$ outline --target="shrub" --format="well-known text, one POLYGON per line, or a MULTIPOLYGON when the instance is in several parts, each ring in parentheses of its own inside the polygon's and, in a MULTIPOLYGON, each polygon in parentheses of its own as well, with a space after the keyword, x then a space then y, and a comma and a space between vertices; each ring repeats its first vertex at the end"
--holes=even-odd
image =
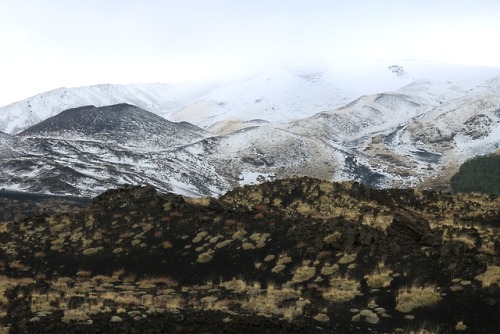
POLYGON ((361 294, 359 290, 361 285, 357 281, 347 278, 338 276, 331 279, 330 282, 330 287, 322 293, 323 298, 332 302, 342 303, 353 299, 357 296, 361 294))
POLYGON ((475 277, 475 279, 481 281, 482 285, 483 289, 484 288, 488 287, 494 284, 496 284, 500 286, 500 266, 488 266, 487 270, 484 273, 479 275, 475 277))
POLYGON ((454 175, 451 179, 450 184, 454 192, 462 192, 466 193, 475 192, 500 196, 500 156, 484 156, 480 157, 476 157, 463 163, 460 167, 459 172, 454 175))
POLYGON ((421 307, 433 305, 437 303, 442 299, 440 295, 433 286, 420 287, 412 286, 412 287, 399 290, 396 300, 396 310, 403 313, 410 313, 413 309, 421 307))
POLYGON ((393 279, 391 276, 393 272, 393 271, 387 268, 383 267, 382 268, 378 268, 375 270, 369 275, 364 276, 368 286, 375 289, 389 287, 393 279))
POLYGON ((315 267, 303 266, 304 267, 299 267, 295 269, 293 279, 292 277, 292 282, 294 283, 298 283, 303 282, 309 280, 314 277, 316 273, 316 269, 315 267))
POLYGON ((203 253, 201 253, 198 257, 197 262, 200 263, 206 263, 212 260, 213 256, 211 253, 207 252, 203 253))

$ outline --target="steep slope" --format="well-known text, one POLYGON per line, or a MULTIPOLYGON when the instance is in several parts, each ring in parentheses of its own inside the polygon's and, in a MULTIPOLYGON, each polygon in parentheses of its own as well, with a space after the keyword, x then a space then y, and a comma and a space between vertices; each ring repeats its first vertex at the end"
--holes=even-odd
POLYGON ((165 333, 242 333, 408 333, 412 331, 452 333, 458 328, 466 333, 498 333, 500 326, 497 317, 500 307, 500 279, 499 198, 403 189, 375 190, 356 183, 332 183, 309 178, 292 178, 236 189, 218 198, 190 199, 172 194, 158 194, 153 187, 127 187, 107 191, 94 199, 91 205, 51 214, 38 214, 16 221, 2 222, 0 232, 0 251, 2 258, 0 269, 0 328, 18 333, 118 332, 165 333))
POLYGON ((1 132, 0 133, 0 156, 5 156, 9 151, 10 153, 10 147, 11 149, 13 143, 16 142, 16 138, 5 133, 1 132))

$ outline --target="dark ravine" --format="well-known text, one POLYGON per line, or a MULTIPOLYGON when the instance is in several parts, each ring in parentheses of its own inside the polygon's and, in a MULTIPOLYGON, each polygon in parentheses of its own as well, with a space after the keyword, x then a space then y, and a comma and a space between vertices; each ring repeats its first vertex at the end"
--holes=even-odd
POLYGON ((85 206, 70 204, 29 215, 12 215, 12 209, 26 207, 28 198, 9 202, 10 212, 2 211, 0 233, 0 332, 24 333, 333 333, 450 333, 498 333, 500 329, 500 199, 494 197, 402 189, 375 190, 357 183, 332 183, 309 178, 291 178, 235 189, 218 198, 187 198, 170 193, 160 194, 151 186, 131 186, 107 191, 85 206))

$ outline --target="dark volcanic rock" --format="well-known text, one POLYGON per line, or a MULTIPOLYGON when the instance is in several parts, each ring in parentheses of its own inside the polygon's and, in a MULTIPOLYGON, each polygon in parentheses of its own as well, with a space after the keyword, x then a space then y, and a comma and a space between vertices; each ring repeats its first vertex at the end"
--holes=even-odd
POLYGON ((430 229, 429 222, 421 217, 416 216, 415 214, 407 211, 400 210, 395 212, 392 224, 388 227, 387 232, 388 236, 404 241, 418 242, 430 229))
POLYGON ((6 297, 0 300, 0 324, 14 333, 254 333, 408 333, 417 329, 451 334, 462 321, 468 328, 463 333, 499 333, 500 329, 496 316, 500 311, 500 255, 497 248, 500 232, 490 219, 498 215, 499 199, 489 197, 395 190, 378 191, 353 183, 332 183, 306 178, 294 178, 237 189, 217 199, 191 198, 157 192, 153 186, 130 186, 106 191, 85 208, 66 208, 54 214, 36 214, 0 225, 0 291, 6 297))
POLYGON ((205 131, 187 122, 177 123, 170 122, 150 112, 128 104, 118 104, 104 107, 87 106, 66 110, 21 132, 19 136, 28 137, 44 137, 67 138, 85 140, 111 142, 121 145, 128 145, 148 147, 157 147, 170 148, 176 145, 189 143, 192 139, 201 139, 205 131))

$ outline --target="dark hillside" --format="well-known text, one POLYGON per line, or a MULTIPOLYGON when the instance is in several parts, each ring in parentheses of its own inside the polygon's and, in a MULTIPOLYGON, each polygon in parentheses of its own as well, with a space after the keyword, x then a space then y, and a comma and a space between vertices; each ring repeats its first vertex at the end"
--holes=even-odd
POLYGON ((88 106, 71 109, 62 112, 23 131, 18 135, 26 137, 56 137, 79 138, 83 140, 90 140, 112 142, 122 145, 130 144, 135 145, 160 147, 169 148, 173 145, 185 144, 194 139, 199 138, 203 135, 204 130, 186 122, 178 123, 171 122, 150 112, 128 104, 119 104, 103 107, 88 106))
POLYGON ((157 193, 153 187, 127 187, 108 191, 95 198, 89 206, 52 214, 40 214, 2 225, 0 233, 2 292, 0 318, 4 328, 23 333, 119 332, 164 333, 254 333, 407 333, 424 329, 431 333, 498 333, 500 329, 500 267, 499 200, 493 197, 408 190, 374 190, 356 183, 331 183, 308 178, 294 178, 236 189, 219 198, 188 199, 178 195, 157 193))
POLYGON ((456 192, 470 193, 474 192, 493 195, 500 196, 500 155, 493 155, 491 156, 484 156, 475 158, 467 161, 460 166, 459 172, 452 177, 450 182, 452 189, 456 192))

